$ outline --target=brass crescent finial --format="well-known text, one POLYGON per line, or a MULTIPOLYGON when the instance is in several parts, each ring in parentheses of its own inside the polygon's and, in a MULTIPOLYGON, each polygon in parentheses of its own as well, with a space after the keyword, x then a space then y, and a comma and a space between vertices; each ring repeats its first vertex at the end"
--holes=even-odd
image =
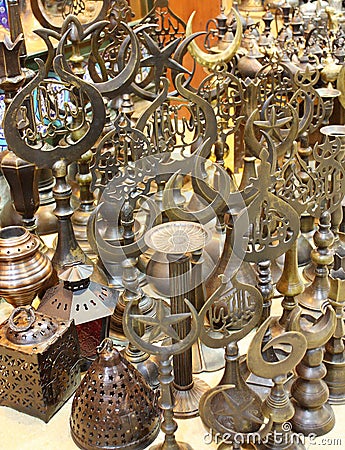
POLYGON ((334 309, 328 304, 325 309, 325 313, 323 314, 313 323, 309 320, 307 326, 303 326, 301 322, 302 315, 307 314, 302 308, 298 307, 295 308, 290 316, 289 329, 293 331, 297 331, 303 334, 307 341, 308 349, 316 348, 324 345, 333 335, 336 325, 336 315, 334 309))
POLYGON ((247 356, 247 362, 249 370, 256 375, 264 378, 271 379, 287 374, 290 371, 301 361, 307 348, 307 341, 303 334, 295 331, 286 332, 274 338, 267 343, 264 348, 261 348, 264 336, 274 318, 269 317, 260 327, 249 345, 247 356), (281 345, 283 344, 289 345, 291 348, 291 352, 285 359, 274 362, 269 362, 264 359, 262 352, 263 352, 276 345, 281 345))
MULTIPOLYGON (((216 65, 222 63, 226 63, 230 61, 240 47, 242 36, 242 25, 239 14, 233 7, 232 11, 234 15, 237 25, 236 31, 234 39, 224 51, 220 53, 214 54, 210 54, 200 49, 194 40, 191 42, 188 48, 192 56, 197 62, 206 67, 210 69, 216 65)), ((186 28, 186 38, 193 34, 192 28, 192 24, 195 13, 195 10, 191 15, 187 23, 186 28)))

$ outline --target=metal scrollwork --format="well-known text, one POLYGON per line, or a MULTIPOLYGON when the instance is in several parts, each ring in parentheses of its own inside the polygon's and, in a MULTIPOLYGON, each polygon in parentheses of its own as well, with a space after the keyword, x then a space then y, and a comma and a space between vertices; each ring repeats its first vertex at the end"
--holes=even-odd
POLYGON ((140 48, 138 39, 135 33, 129 26, 121 21, 117 26, 110 31, 106 29, 107 22, 102 27, 98 27, 92 35, 91 40, 91 51, 88 60, 88 69, 94 83, 101 93, 110 98, 114 98, 127 91, 129 87, 137 75, 140 63, 140 48), (110 42, 104 49, 102 48, 105 40, 110 40, 110 42), (125 60, 120 67, 118 63, 119 57, 125 60), (122 55, 126 55, 125 59, 122 55), (128 57, 129 49, 130 53, 128 57))
POLYGON ((262 130, 266 131, 276 144, 274 147, 275 158, 281 159, 286 153, 291 151, 293 143, 296 138, 298 133, 299 121, 298 116, 294 108, 288 103, 284 109, 290 116, 280 115, 273 104, 271 108, 269 108, 267 103, 260 116, 265 120, 257 120, 259 115, 259 109, 254 110, 248 119, 245 128, 245 142, 247 150, 254 156, 259 158, 260 150, 262 147, 262 141, 258 141, 254 128, 255 126, 262 130))
POLYGON ((300 156, 297 150, 297 144, 294 144, 291 155, 283 165, 278 176, 276 187, 275 187, 277 196, 283 199, 292 206, 297 213, 301 214, 308 209, 310 214, 314 216, 317 205, 317 199, 322 189, 322 184, 313 171, 303 160, 300 156))
POLYGON ((201 323, 205 323, 206 317, 209 325, 201 327, 200 336, 200 340, 206 345, 211 348, 225 347, 231 342, 237 342, 249 333, 253 329, 260 319, 262 311, 262 297, 259 291, 254 287, 247 284, 240 283, 235 276, 231 279, 231 284, 223 276, 221 280, 222 284, 207 301, 199 313, 201 323))
POLYGON ((317 208, 312 203, 308 208, 308 212, 316 217, 320 217, 321 213, 326 210, 330 213, 334 212, 343 199, 343 193, 345 188, 344 184, 345 180, 345 170, 342 163, 343 155, 344 151, 341 144, 341 140, 337 138, 333 141, 327 136, 323 144, 316 144, 313 150, 313 154, 316 164, 315 172, 314 173, 320 186, 317 197, 317 208))
POLYGON ((244 257, 244 261, 257 262, 274 259, 286 252, 297 237, 299 230, 299 217, 295 210, 283 200, 279 198, 271 192, 275 177, 271 175, 271 165, 268 161, 269 153, 265 149, 260 152, 261 163, 258 169, 258 178, 252 180, 252 184, 257 190, 248 206, 239 214, 234 224, 234 229, 246 229, 247 231, 243 240, 242 247, 245 253, 244 257))
POLYGON ((216 66, 212 71, 210 75, 203 80, 198 89, 197 93, 211 104, 214 110, 217 120, 218 135, 224 143, 227 137, 237 131, 244 118, 243 93, 242 85, 238 78, 227 70, 227 66, 224 64, 216 66))
POLYGON ((271 62, 271 63, 264 65, 258 72, 255 79, 259 81, 259 95, 258 99, 259 105, 263 105, 269 97, 273 96, 273 102, 277 107, 281 108, 285 106, 291 97, 296 87, 293 74, 287 65, 282 62, 271 62))
POLYGON ((157 24, 153 32, 154 35, 161 48, 177 38, 181 38, 185 37, 186 23, 170 9, 168 0, 156 0, 152 8, 145 17, 141 19, 140 24, 153 23, 157 24))
POLYGON ((325 111, 324 102, 314 87, 318 81, 320 76, 320 73, 318 69, 310 69, 308 65, 305 71, 299 71, 295 74, 294 79, 298 89, 291 98, 291 102, 296 108, 300 107, 304 108, 310 108, 307 97, 309 97, 311 104, 311 109, 310 118, 308 122, 308 126, 305 126, 305 130, 310 134, 319 129, 319 128, 323 122, 325 115, 325 111))
POLYGON ((93 160, 90 166, 92 177, 91 189, 98 189, 102 192, 111 180, 118 174, 120 167, 124 167, 131 161, 136 161, 140 158, 154 153, 154 149, 145 135, 140 131, 132 126, 131 122, 127 115, 120 111, 113 122, 114 129, 108 132, 102 139, 96 148, 93 160))
POLYGON ((50 167, 59 160, 63 160, 69 163, 78 159, 85 151, 93 146, 103 129, 105 118, 105 112, 104 103, 100 94, 96 88, 65 70, 66 62, 62 55, 57 55, 54 60, 54 68, 61 81, 55 79, 45 78, 46 72, 45 66, 41 60, 36 60, 39 67, 36 77, 21 90, 13 100, 6 112, 4 119, 4 126, 6 138, 9 148, 13 149, 17 156, 34 163, 39 167, 50 167), (85 108, 87 100, 91 107, 92 114, 87 114, 85 108), (58 144, 53 143, 59 138, 58 144), (36 105, 33 98, 37 99, 36 105))
POLYGON ((135 128, 145 133, 150 138, 152 145, 159 148, 159 152, 170 152, 179 149, 182 155, 186 152, 188 148, 199 142, 204 142, 209 139, 210 143, 215 143, 217 126, 215 115, 211 105, 199 96, 184 88, 182 84, 183 74, 179 74, 176 78, 176 87, 178 91, 183 98, 180 103, 172 105, 166 102, 168 91, 168 80, 162 77, 161 81, 163 86, 162 91, 156 99, 139 118, 135 128), (188 104, 183 100, 187 98, 188 104))
POLYGON ((133 306, 133 301, 129 302, 126 306, 123 319, 123 326, 125 334, 132 343, 138 348, 150 354, 159 356, 163 358, 182 353, 190 347, 197 339, 200 329, 200 325, 197 312, 191 303, 186 299, 184 300, 190 312, 188 313, 170 314, 165 307, 161 299, 156 299, 157 305, 156 317, 153 318, 146 315, 140 315, 131 313, 133 306), (136 334, 134 323, 137 321, 145 325, 149 325, 153 327, 149 337, 149 343, 136 334), (189 319, 191 320, 191 330, 185 337, 181 339, 173 327, 173 325, 189 319), (172 339, 174 343, 163 345, 155 345, 152 343, 157 337, 162 335, 172 339))
MULTIPOLYGON (((236 20, 237 27, 234 39, 225 50, 220 53, 215 54, 211 54, 207 53, 199 48, 195 41, 192 41, 189 46, 189 51, 195 60, 202 65, 208 68, 208 69, 212 69, 215 65, 222 63, 228 63, 236 53, 240 46, 242 35, 242 25, 239 14, 233 7, 232 12, 236 20)), ((187 23, 186 30, 186 37, 192 35, 192 24, 195 13, 194 11, 190 17, 187 23)))

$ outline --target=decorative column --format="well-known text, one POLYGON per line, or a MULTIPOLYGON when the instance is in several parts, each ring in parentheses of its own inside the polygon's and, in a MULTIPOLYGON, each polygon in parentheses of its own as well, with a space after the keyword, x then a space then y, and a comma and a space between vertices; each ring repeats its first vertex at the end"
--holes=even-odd
MULTIPOLYGON (((169 264, 169 275, 171 308, 172 314, 182 314, 187 313, 185 299, 189 299, 191 290, 195 287, 191 285, 191 254, 205 247, 211 237, 204 227, 200 224, 182 221, 177 221, 156 226, 147 232, 145 236, 145 242, 152 249, 166 254, 169 264)), ((192 351, 189 349, 173 358, 174 372, 174 387, 175 405, 174 410, 176 417, 183 418, 192 417, 198 415, 199 400, 202 394, 209 388, 206 383, 192 376, 192 351)), ((187 320, 174 326, 179 340, 184 339, 190 332, 190 324, 187 320)))

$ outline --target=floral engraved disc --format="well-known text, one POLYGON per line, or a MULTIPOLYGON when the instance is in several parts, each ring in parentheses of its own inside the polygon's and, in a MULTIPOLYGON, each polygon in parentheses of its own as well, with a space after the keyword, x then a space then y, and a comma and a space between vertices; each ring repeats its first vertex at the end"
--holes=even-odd
POLYGON ((148 231, 145 236, 145 242, 151 249, 168 254, 183 254, 201 249, 210 241, 211 236, 208 230, 200 224, 184 221, 174 221, 176 222, 165 223, 157 226, 148 231))

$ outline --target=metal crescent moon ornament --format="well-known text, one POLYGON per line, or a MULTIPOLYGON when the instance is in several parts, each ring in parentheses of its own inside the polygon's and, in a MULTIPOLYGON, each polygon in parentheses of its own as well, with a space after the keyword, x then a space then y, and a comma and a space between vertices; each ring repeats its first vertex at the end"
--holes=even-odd
MULTIPOLYGON (((51 168, 58 161, 63 160, 68 164, 80 158, 86 149, 90 149, 95 143, 102 132, 106 117, 104 104, 102 96, 96 88, 90 84, 63 69, 65 62, 63 55, 57 55, 54 59, 54 68, 56 73, 65 84, 71 86, 82 95, 89 99, 92 110, 92 117, 91 121, 85 121, 87 124, 87 132, 77 141, 72 141, 71 136, 68 140, 68 147, 60 144, 49 148, 48 142, 43 144, 44 140, 44 135, 40 144, 35 143, 31 145, 27 142, 29 141, 23 137, 24 130, 19 128, 19 119, 18 112, 23 112, 22 108, 26 99, 32 97, 34 90, 39 87, 41 82, 45 81, 46 70, 45 66, 42 60, 36 59, 39 69, 36 77, 15 96, 7 110, 4 117, 3 126, 8 147, 19 157, 35 164, 40 168, 51 168)), ((26 133, 33 132, 33 129, 27 129, 26 133)), ((66 126, 66 133, 71 134, 71 130, 68 130, 66 126)), ((55 78, 51 80, 52 83, 56 82, 55 78)), ((36 111, 31 111, 34 117, 36 111)), ((26 127, 31 128, 28 122, 26 127)), ((75 105, 80 108, 83 105, 75 105)), ((48 140, 49 135, 45 136, 48 140)), ((46 79, 49 83, 50 79, 46 79)))
MULTIPOLYGON (((121 26, 126 30, 129 36, 129 42, 123 42, 121 46, 128 48, 129 44, 131 47, 131 51, 129 59, 124 65, 124 66, 114 78, 109 79, 106 81, 94 81, 93 84, 101 93, 110 98, 115 98, 125 91, 134 80, 138 71, 140 64, 140 50, 138 38, 131 28, 125 23, 121 22, 121 26)), ((97 41, 96 37, 103 31, 101 29, 92 35, 93 48, 95 49, 95 42, 97 41)))
POLYGON ((293 331, 297 331, 303 334, 307 341, 308 349, 316 348, 324 345, 332 336, 335 330, 337 319, 334 309, 329 305, 327 305, 325 313, 321 315, 318 319, 313 322, 306 320, 307 324, 301 322, 302 316, 307 314, 307 312, 298 306, 294 309, 290 317, 289 325, 289 329, 293 331))
POLYGON ((187 299, 183 299, 191 313, 167 314, 166 308, 158 306, 162 304, 162 300, 156 299, 158 303, 156 317, 152 318, 144 315, 131 314, 131 310, 136 300, 133 300, 127 303, 123 316, 123 329, 125 334, 129 341, 139 349, 149 354, 158 356, 162 359, 168 358, 172 355, 180 354, 187 350, 197 339, 200 331, 200 324, 197 311, 187 299), (183 320, 187 320, 190 316, 191 322, 191 330, 183 339, 171 344, 165 345, 155 345, 142 339, 135 331, 135 327, 134 322, 138 320, 142 323, 151 325, 155 328, 154 333, 167 331, 169 338, 174 336, 172 325, 183 320))
POLYGON ((198 222, 204 224, 215 218, 218 213, 223 210, 227 204, 230 194, 230 180, 229 176, 224 177, 225 184, 222 190, 224 192, 224 196, 218 192, 216 196, 211 203, 201 210, 192 212, 184 210, 176 205, 174 197, 175 182, 180 172, 173 174, 166 184, 163 194, 163 206, 170 220, 178 220, 198 222))
POLYGON ((266 331, 275 318, 269 317, 260 327, 256 333, 249 346, 247 354, 247 364, 250 371, 256 375, 268 379, 273 379, 279 376, 283 376, 293 369, 303 358, 307 349, 307 340, 301 333, 293 331, 286 332, 272 339, 262 349, 262 344, 266 331), (276 362, 269 362, 264 359, 261 353, 274 346, 287 345, 291 348, 289 355, 285 358, 276 362))
MULTIPOLYGON (((187 52, 189 44, 196 38, 199 36, 206 34, 206 32, 202 31, 201 32, 197 32, 184 39, 179 45, 174 54, 174 59, 178 64, 183 65, 183 58, 187 52)), ((187 79, 184 80, 183 86, 194 92, 197 90, 190 85, 192 80, 195 69, 195 60, 193 69, 189 73, 187 79)), ((176 77, 180 72, 175 69, 171 69, 171 79, 176 87, 175 81, 176 77)), ((170 95, 174 95, 174 93, 170 93, 170 95)))
MULTIPOLYGON (((195 41, 191 42, 188 47, 190 53, 195 60, 200 64, 210 69, 217 65, 221 63, 225 63, 229 62, 239 49, 241 43, 242 35, 242 25, 239 14, 233 7, 232 12, 235 18, 237 26, 235 35, 233 40, 225 50, 220 53, 215 54, 211 54, 204 51, 199 48, 195 41)), ((190 37, 193 33, 192 26, 193 19, 196 12, 194 11, 191 15, 187 23, 186 28, 186 37, 190 37)))

